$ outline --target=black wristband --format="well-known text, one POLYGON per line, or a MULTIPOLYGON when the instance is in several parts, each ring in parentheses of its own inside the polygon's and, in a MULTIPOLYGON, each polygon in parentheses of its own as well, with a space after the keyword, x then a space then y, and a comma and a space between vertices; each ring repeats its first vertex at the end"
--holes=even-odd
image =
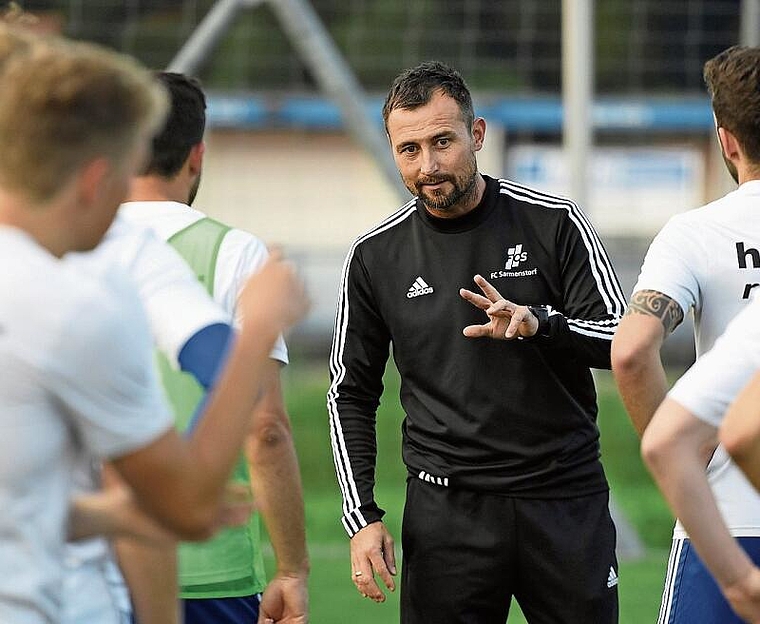
POLYGON ((548 338, 550 329, 549 322, 549 312, 547 306, 537 305, 529 305, 528 308, 538 321, 538 327, 536 333, 532 338, 548 338))

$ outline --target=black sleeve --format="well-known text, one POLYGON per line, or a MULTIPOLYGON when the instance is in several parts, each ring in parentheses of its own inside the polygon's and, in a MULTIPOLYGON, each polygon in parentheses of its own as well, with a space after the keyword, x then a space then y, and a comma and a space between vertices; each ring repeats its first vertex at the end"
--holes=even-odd
POLYGON ((588 367, 611 369, 610 350, 612 339, 625 309, 625 300, 613 267, 597 234, 585 215, 577 206, 569 202, 566 215, 559 228, 556 243, 563 295, 562 310, 549 307, 548 323, 540 331, 535 341, 543 348, 561 350, 588 367))
POLYGON ((374 489, 376 454, 376 412, 383 389, 382 377, 389 355, 390 334, 378 312, 371 286, 361 256, 361 249, 355 244, 349 253, 344 264, 340 285, 330 362, 331 383, 327 397, 332 448, 336 472, 343 498, 343 524, 350 537, 368 524, 380 520, 385 513, 374 501, 374 489))

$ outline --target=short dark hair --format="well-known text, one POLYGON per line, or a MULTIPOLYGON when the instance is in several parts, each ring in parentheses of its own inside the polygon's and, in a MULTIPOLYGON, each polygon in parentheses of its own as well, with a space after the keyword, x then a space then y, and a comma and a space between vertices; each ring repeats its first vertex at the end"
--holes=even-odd
POLYGON ((734 46, 720 53, 705 63, 703 76, 712 100, 712 106, 718 126, 725 128, 735 135, 748 159, 755 163, 760 163, 760 47, 734 46))
POLYGON ((170 178, 177 174, 187 159, 191 149, 202 141, 205 128, 205 120, 206 100, 199 81, 179 73, 167 72, 155 72, 154 76, 167 90, 170 100, 170 111, 164 127, 153 139, 151 159, 142 173, 146 175, 156 175, 166 178, 170 178))
POLYGON ((396 109, 414 109, 429 103, 434 95, 440 92, 454 99, 459 106, 463 120, 468 128, 472 126, 474 115, 472 100, 470 92, 461 75, 454 69, 439 61, 427 61, 403 72, 394 80, 385 101, 382 112, 384 122, 387 130, 387 123, 390 113, 396 109))

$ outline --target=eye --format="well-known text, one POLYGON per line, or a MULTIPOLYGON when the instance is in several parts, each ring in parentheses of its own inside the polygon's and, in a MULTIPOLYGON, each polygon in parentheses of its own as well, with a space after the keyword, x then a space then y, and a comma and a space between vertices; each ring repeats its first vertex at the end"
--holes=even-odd
POLYGON ((409 156, 414 155, 417 151, 417 147, 414 145, 405 145, 405 146, 401 148, 400 153, 409 156))
POLYGON ((451 142, 450 138, 448 137, 440 137, 437 142, 438 146, 446 148, 451 142))

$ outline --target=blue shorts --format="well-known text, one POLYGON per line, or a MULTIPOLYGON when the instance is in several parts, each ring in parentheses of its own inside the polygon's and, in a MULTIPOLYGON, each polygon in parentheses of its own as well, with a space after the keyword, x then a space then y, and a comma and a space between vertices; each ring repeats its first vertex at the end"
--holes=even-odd
MULTIPOLYGON (((717 584, 698 556, 689 539, 679 538, 673 540, 658 620, 658 624, 742 624, 743 620, 735 614, 721 592, 717 584)), ((760 537, 743 537, 736 540, 756 564, 760 564, 760 537)))
POLYGON ((183 599, 184 624, 254 624, 258 621, 260 601, 260 594, 249 596, 225 598, 183 599))

